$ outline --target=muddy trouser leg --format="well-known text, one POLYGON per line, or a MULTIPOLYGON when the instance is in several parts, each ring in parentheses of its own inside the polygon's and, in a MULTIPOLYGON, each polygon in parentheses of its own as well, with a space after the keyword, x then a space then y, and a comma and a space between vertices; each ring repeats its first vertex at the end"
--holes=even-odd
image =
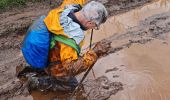
POLYGON ((35 88, 40 90, 41 91, 49 91, 47 90, 54 91, 61 91, 70 92, 74 90, 78 84, 78 82, 76 78, 75 77, 65 78, 58 78, 47 76, 45 77, 32 77, 30 85, 30 88, 34 88, 35 90, 35 88))
MULTIPOLYGON (((78 84, 78 82, 76 78, 75 77, 71 77, 69 78, 65 78, 61 79, 63 78, 60 79, 54 78, 54 82, 53 86, 52 90, 53 88, 53 91, 59 90, 64 91, 73 91, 76 87, 78 84)), ((53 79, 52 82, 53 84, 53 79)))
POLYGON ((17 77, 19 78, 24 77, 28 77, 26 76, 30 74, 41 75, 47 75, 44 70, 40 69, 36 69, 31 67, 32 66, 25 66, 22 70, 17 73, 17 77))

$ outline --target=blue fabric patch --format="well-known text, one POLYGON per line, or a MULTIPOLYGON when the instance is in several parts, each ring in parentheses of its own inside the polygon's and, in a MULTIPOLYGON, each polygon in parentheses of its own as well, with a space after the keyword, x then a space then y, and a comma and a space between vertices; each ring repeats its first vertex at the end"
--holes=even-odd
POLYGON ((44 22, 42 21, 44 20, 46 16, 42 16, 32 24, 28 30, 24 40, 23 43, 22 47, 21 49, 25 59, 29 65, 30 64, 33 68, 38 68, 43 69, 48 66, 48 58, 50 43, 50 33, 47 28, 44 22))

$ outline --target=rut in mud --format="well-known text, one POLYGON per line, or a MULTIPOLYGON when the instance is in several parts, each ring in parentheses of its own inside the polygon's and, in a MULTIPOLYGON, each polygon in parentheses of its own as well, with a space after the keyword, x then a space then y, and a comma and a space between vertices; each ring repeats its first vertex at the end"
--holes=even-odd
MULTIPOLYGON (((130 41, 126 43, 121 46, 110 49, 111 50, 107 53, 114 53, 119 51, 125 48, 127 48, 134 44, 138 43, 139 44, 144 44, 151 41, 155 39, 164 39, 168 32, 170 32, 170 14, 168 13, 163 13, 165 14, 161 14, 150 17, 141 22, 139 25, 133 28, 127 32, 123 34, 114 36, 107 39, 110 40, 120 40, 129 38, 130 40, 130 41), (160 28, 157 28, 158 27, 160 28)), ((0 94, 1 94, 0 96, 2 97, 6 95, 9 96, 10 92, 8 91, 4 91, 6 90, 0 89, 2 90, 0 94)), ((19 86, 15 86, 16 84, 13 86, 15 87, 14 90, 15 92, 15 88, 17 90, 21 87, 19 86)), ((106 90, 102 93, 104 93, 108 94, 109 90, 106 90)), ((90 86, 97 86, 94 84, 89 83, 87 83, 92 85, 90 86)), ((87 91, 86 93, 88 94, 93 90, 89 91, 85 90, 87 91)), ((94 89, 93 92, 98 91, 100 91, 94 89)), ((104 97, 109 97, 109 95, 108 95, 104 97)), ((120 90, 122 89, 118 89, 117 92, 120 90)), ((96 92, 96 93, 100 93, 98 92, 96 92)), ((90 95, 93 96, 95 95, 90 95)), ((95 97, 90 97, 93 98, 95 97)))
POLYGON ((153 0, 95 0, 93 1, 98 1, 104 4, 106 7, 108 11, 109 13, 110 11, 109 15, 111 16, 125 12, 135 8, 143 5, 152 1, 153 0))
MULTIPOLYGON (((9 98, 14 97, 21 94, 20 93, 21 85, 15 76, 15 72, 16 66, 25 66, 26 64, 19 49, 20 49, 22 38, 23 40, 23 35, 26 31, 28 27, 32 22, 34 20, 39 16, 43 14, 45 14, 51 9, 48 5, 38 6, 33 5, 29 7, 20 11, 21 10, 16 10, 16 12, 7 12, 0 14, 2 19, 0 22, 1 29, 0 34, 0 73, 0 79, 2 80, 0 83, 0 98, 6 99, 9 98), (15 92, 16 94, 13 93, 15 92)), ((129 40, 123 44, 116 47, 113 47, 108 53, 108 54, 115 53, 126 48, 128 48, 134 44, 145 44, 152 41, 152 40, 159 39, 165 39, 168 34, 169 31, 170 33, 170 14, 168 13, 162 13, 164 14, 159 14, 148 18, 141 22, 135 27, 131 28, 126 32, 121 34, 117 34, 112 36, 108 38, 107 39, 111 41, 118 40, 129 40)), ((103 2, 106 6, 111 15, 113 15, 127 11, 136 7, 144 4, 150 2, 150 0, 115 0, 118 2, 115 2, 107 0, 96 0, 103 2), (112 6, 111 7, 112 3, 117 6, 112 6)), ((112 92, 107 90, 103 92, 104 94, 109 92, 111 93, 112 92)), ((104 98, 109 98, 110 95, 104 95, 104 98)), ((90 95, 89 99, 90 98, 95 98, 94 95, 90 95)), ((117 89, 113 94, 117 92, 122 89, 117 89)), ((91 91, 86 90, 88 95, 91 91)), ((94 89, 94 93, 99 90, 94 89)), ((95 94, 98 95, 99 91, 95 94)), ((94 85, 93 83, 92 86, 94 85)))

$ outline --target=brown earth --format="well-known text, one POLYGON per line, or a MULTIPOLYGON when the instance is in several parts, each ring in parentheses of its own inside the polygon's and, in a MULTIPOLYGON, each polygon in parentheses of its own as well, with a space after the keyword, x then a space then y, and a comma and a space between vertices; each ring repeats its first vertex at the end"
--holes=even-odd
MULTIPOLYGON (((18 9, 13 9, 7 12, 4 12, 0 14, 1 18, 0 23, 0 81, 0 97, 2 100, 7 99, 13 98, 17 99, 18 98, 14 96, 17 96, 21 94, 21 88, 22 86, 19 81, 15 76, 16 72, 16 67, 19 66, 25 66, 26 64, 24 60, 20 51, 21 44, 24 34, 25 34, 28 27, 32 22, 32 21, 36 19, 40 16, 48 13, 48 12, 51 8, 47 2, 41 2, 39 3, 34 3, 36 4, 28 3, 26 7, 18 9)), ((117 46, 113 46, 113 48, 107 53, 110 54, 115 53, 121 50, 123 50, 130 47, 135 44, 146 44, 157 39, 166 39, 168 34, 170 31, 170 14, 168 13, 162 13, 155 15, 148 18, 142 21, 136 26, 128 29, 128 31, 113 35, 108 38, 105 38, 111 41, 126 41, 122 44, 117 46)), ((152 1, 148 0, 95 0, 102 2, 107 7, 110 16, 116 15, 130 10, 143 5, 152 1)), ((90 87, 95 87, 95 84, 88 83, 86 84, 91 84, 90 87)), ((94 95, 90 95, 94 100, 99 98, 94 98, 95 93, 94 95)), ((87 89, 85 89, 85 90, 87 94, 91 92, 87 89)), ((105 97, 103 98, 108 98, 111 96, 109 95, 104 95, 105 97)), ((117 92, 122 89, 118 89, 118 90, 113 92, 113 94, 117 92)), ((111 70, 106 70, 108 73, 113 71, 111 70)), ((93 91, 101 91, 97 89, 93 91)), ((108 93, 108 91, 104 91, 104 93, 108 93)), ((163 43, 167 44, 169 43, 165 42, 163 43)), ((120 76, 116 76, 114 77, 118 77, 120 76)), ((92 88, 87 87, 90 89, 92 88)), ((96 95, 98 95, 97 92, 96 95)))

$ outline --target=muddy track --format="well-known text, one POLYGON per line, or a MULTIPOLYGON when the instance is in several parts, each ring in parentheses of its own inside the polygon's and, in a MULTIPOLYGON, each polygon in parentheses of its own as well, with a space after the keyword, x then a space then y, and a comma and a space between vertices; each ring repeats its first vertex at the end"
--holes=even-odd
POLYGON ((126 12, 137 7, 139 7, 143 5, 152 1, 153 0, 95 0, 93 1, 98 1, 103 3, 106 7, 109 12, 110 12, 109 15, 111 16, 125 12, 126 12))
MULTIPOLYGON (((108 54, 113 53, 115 53, 126 48, 128 48, 132 45, 138 43, 136 44, 141 44, 143 45, 154 40, 155 39, 163 39, 169 34, 166 34, 170 32, 170 13, 165 13, 157 15, 148 18, 143 21, 137 26, 133 28, 132 28, 127 32, 123 34, 119 35, 115 35, 107 39, 112 41, 117 40, 123 40, 128 38, 129 40, 129 41, 122 45, 117 47, 111 48, 108 54)), ((5 90, 1 89, 1 94, 10 94, 10 92, 6 91, 6 88, 3 89, 5 90)), ((20 87, 16 89, 18 90, 21 87, 17 86, 15 85, 17 84, 12 84, 11 87, 14 86, 12 90, 14 89, 15 91, 16 87, 20 87)), ((8 96, 7 97, 12 96, 10 95, 0 95, 0 97, 8 96)), ((12 82, 10 83, 14 83, 16 82, 12 82)), ((109 91, 104 91, 107 92, 109 91)), ((16 95, 18 95, 17 93, 16 95)))
POLYGON ((123 84, 120 82, 111 82, 106 76, 102 76, 94 80, 88 80, 84 82, 84 85, 83 83, 85 93, 84 96, 85 98, 86 96, 87 100, 104 100, 108 99, 111 95, 113 95, 122 90, 123 90, 123 84))
POLYGON ((146 38, 161 39, 165 39, 168 32, 170 32, 170 14, 168 13, 161 13, 163 14, 159 14, 155 16, 152 16, 148 18, 143 21, 142 21, 135 27, 134 27, 127 32, 121 35, 117 35, 116 37, 116 35, 112 37, 109 38, 112 40, 117 39, 122 40, 120 39, 135 38, 146 38))
POLYGON ((39 4, 32 5, 34 4, 28 4, 26 7, 19 10, 20 9, 14 9, 8 12, 1 13, 0 16, 1 16, 0 23, 0 73, 0 80, 1 78, 0 86, 15 79, 15 74, 16 66, 20 66, 25 65, 25 64, 24 60, 20 51, 20 48, 22 39, 22 35, 24 32, 25 34, 28 27, 32 22, 34 20, 39 16, 48 12, 49 9, 47 5, 44 7, 43 5, 45 4, 41 3, 36 7, 34 6, 39 4))
MULTIPOLYGON (((0 77, 1 75, 0 80, 1 80, 0 85, 0 98, 6 99, 20 94, 17 91, 21 88, 18 82, 15 75, 15 71, 17 66, 25 66, 26 64, 24 60, 20 51, 20 48, 22 43, 23 35, 25 34, 28 27, 32 22, 40 16, 48 13, 48 12, 51 8, 48 3, 44 2, 43 2, 35 4, 29 3, 26 7, 19 10, 20 9, 14 9, 8 12, 5 12, 0 14, 1 18, 0 23, 0 77), (17 92, 16 95, 12 93, 17 92)), ((144 44, 151 41, 155 39, 162 39, 166 38, 166 33, 170 32, 170 14, 162 14, 154 16, 153 16, 143 21, 137 26, 132 28, 127 32, 120 35, 118 34, 113 36, 107 39, 113 41, 116 40, 125 40, 123 39, 130 40, 121 46, 112 48, 108 53, 108 54, 117 52, 124 49, 129 47, 134 44, 138 43, 139 44, 144 44)), ((151 0, 102 0, 95 0, 102 2, 107 7, 110 16, 122 13, 135 8, 149 2, 151 2, 151 0)))
MULTIPOLYGON (((0 13, 1 18, 0 21, 0 37, 4 36, 9 36, 9 34, 24 34, 28 28, 28 27, 33 21, 34 20, 38 18, 38 16, 44 15, 44 14, 46 15, 50 9, 54 8, 61 4, 61 2, 64 0, 57 0, 57 2, 52 2, 51 6, 49 3, 49 1, 36 3, 32 4, 33 3, 29 3, 23 8, 13 9, 7 12, 0 13)), ((95 0, 104 4, 109 12, 109 14, 110 16, 122 13, 130 10, 140 6, 147 3, 151 2, 151 0, 115 0, 95 0)), ((55 0, 51 0, 53 1, 55 0)))
MULTIPOLYGON (((170 13, 162 13, 148 18, 143 21, 140 22, 137 26, 132 28, 128 31, 123 34, 119 35, 115 35, 108 38, 106 40, 113 41, 114 42, 116 40, 121 40, 119 41, 128 40, 123 44, 121 45, 116 47, 112 47, 105 56, 110 55, 108 54, 116 53, 127 48, 129 48, 133 45, 136 44, 140 45, 144 45, 155 40, 156 39, 162 40, 162 41, 166 40, 167 35, 169 35, 170 31, 170 13)), ((112 82, 118 85, 113 88, 113 92, 109 89, 104 89, 102 84, 102 80, 100 81, 95 81, 89 82, 89 80, 85 82, 84 83, 85 89, 87 97, 94 100, 104 100, 108 98, 115 93, 116 93, 124 88, 123 87, 122 83, 116 82, 112 82), (103 87, 101 88, 96 88, 96 86, 99 87, 103 87), (100 83, 97 83, 98 82, 100 83)), ((108 81, 110 81, 106 79, 108 78, 104 76, 100 77, 96 80, 104 79, 103 78, 108 81)), ((112 69, 110 70, 105 70, 107 71, 105 72, 117 70, 116 69, 112 69)), ((106 41, 104 40, 102 40, 102 41, 106 41)), ((111 89, 111 86, 110 87, 111 89)))

